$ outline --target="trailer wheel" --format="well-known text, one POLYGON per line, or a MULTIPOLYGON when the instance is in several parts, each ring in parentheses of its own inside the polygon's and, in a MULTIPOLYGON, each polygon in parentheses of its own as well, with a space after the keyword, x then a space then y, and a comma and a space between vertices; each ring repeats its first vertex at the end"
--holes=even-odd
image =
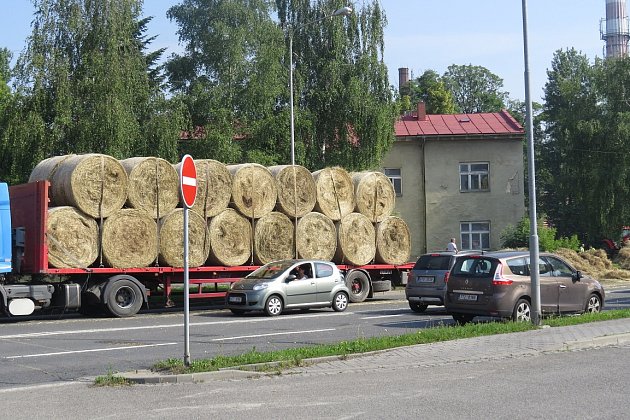
POLYGON ((350 291, 349 300, 353 303, 363 302, 368 295, 370 289, 369 280, 368 276, 362 271, 355 270, 350 272, 346 278, 346 283, 350 291))
POLYGON ((128 317, 133 316, 141 309, 143 302, 142 292, 133 281, 126 279, 121 279, 113 282, 107 289, 106 296, 106 308, 114 317, 128 317))

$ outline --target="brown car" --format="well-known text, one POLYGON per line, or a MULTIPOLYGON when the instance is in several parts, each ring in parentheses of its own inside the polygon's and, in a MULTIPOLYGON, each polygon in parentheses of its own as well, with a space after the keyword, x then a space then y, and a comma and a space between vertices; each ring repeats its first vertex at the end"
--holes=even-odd
MULTIPOLYGON (((515 321, 531 321, 531 281, 529 267, 529 251, 516 251, 514 252, 495 252, 458 258, 452 269, 448 280, 445 301, 445 307, 455 320, 462 324, 470 321, 476 316, 510 318, 515 321)), ((541 310, 543 314, 598 312, 603 308, 605 293, 601 284, 594 279, 583 275, 560 257, 549 253, 539 253, 539 275, 541 310)))

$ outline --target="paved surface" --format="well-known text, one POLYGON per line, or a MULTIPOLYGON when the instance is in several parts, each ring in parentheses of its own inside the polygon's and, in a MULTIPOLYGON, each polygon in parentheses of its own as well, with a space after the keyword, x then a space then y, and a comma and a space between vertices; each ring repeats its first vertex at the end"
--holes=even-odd
MULTIPOLYGON (((630 342, 630 319, 621 319, 564 327, 542 328, 527 332, 478 337, 444 342, 410 346, 359 355, 352 355, 341 358, 337 356, 324 358, 304 360, 304 366, 282 371, 287 373, 330 374, 383 369, 439 365, 451 363, 484 361, 531 355, 548 352, 556 352, 625 344, 630 342)), ((149 371, 128 372, 119 375, 137 383, 173 383, 234 379, 268 374, 255 371, 255 367, 250 366, 251 371, 233 369, 196 374, 170 375, 155 374, 149 371)))

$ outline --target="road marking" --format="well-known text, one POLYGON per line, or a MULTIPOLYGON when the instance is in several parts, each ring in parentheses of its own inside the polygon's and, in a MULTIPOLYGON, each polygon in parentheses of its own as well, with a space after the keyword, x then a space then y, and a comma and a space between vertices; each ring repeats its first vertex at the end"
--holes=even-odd
POLYGON ((150 347, 166 346, 175 345, 179 343, 159 343, 161 344, 145 345, 130 346, 107 348, 93 349, 83 350, 69 351, 59 352, 45 353, 25 355, 7 356, 2 357, 2 359, 18 359, 38 357, 53 356, 83 353, 108 351, 119 350, 134 349, 150 347))
POLYGON ((70 382, 57 382, 46 384, 41 384, 30 386, 26 386, 10 388, 0 389, 0 394, 8 393, 13 392, 20 392, 51 388, 55 388, 65 386, 74 385, 78 385, 85 386, 86 384, 85 382, 75 381, 70 382))
MULTIPOLYGON (((0 336, 0 340, 6 339, 29 338, 45 337, 59 335, 69 335, 113 332, 143 330, 148 330, 168 328, 179 328, 183 327, 183 323, 165 324, 145 326, 108 328, 65 331, 54 331, 4 335, 0 336)), ((191 323, 192 326, 219 325, 264 322, 268 323, 272 321, 268 318, 241 318, 243 319, 224 321, 214 321, 191 323)), ((334 316, 344 316, 351 313, 338 313, 328 313, 296 316, 278 317, 274 318, 273 321, 291 321, 297 318, 314 318, 334 316)))
POLYGON ((398 317, 405 315, 403 314, 391 314, 389 315, 383 315, 367 317, 363 317, 361 318, 362 320, 375 319, 381 318, 398 317))
POLYGON ((337 330, 334 328, 330 328, 328 329, 309 330, 299 331, 295 331, 274 333, 264 334, 250 335, 231 337, 220 338, 216 339, 212 339, 211 341, 224 341, 241 339, 246 338, 253 338, 273 336, 286 335, 302 334, 320 332, 333 331, 337 330))

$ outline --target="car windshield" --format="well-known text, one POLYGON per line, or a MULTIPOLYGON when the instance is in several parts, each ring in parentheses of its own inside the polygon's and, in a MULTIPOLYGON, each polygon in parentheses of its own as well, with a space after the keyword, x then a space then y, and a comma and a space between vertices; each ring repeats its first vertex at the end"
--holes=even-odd
POLYGON ((273 279, 278 277, 294 264, 290 261, 282 261, 280 262, 270 263, 259 268, 253 272, 246 276, 246 278, 251 279, 273 279))
POLYGON ((455 276, 480 277, 488 277, 492 276, 496 267, 496 260, 488 259, 477 257, 471 257, 469 258, 460 258, 453 268, 452 275, 455 276))
POLYGON ((413 269, 416 270, 449 270, 449 263, 452 256, 450 255, 441 255, 437 254, 435 255, 424 255, 419 258, 415 265, 413 269))

